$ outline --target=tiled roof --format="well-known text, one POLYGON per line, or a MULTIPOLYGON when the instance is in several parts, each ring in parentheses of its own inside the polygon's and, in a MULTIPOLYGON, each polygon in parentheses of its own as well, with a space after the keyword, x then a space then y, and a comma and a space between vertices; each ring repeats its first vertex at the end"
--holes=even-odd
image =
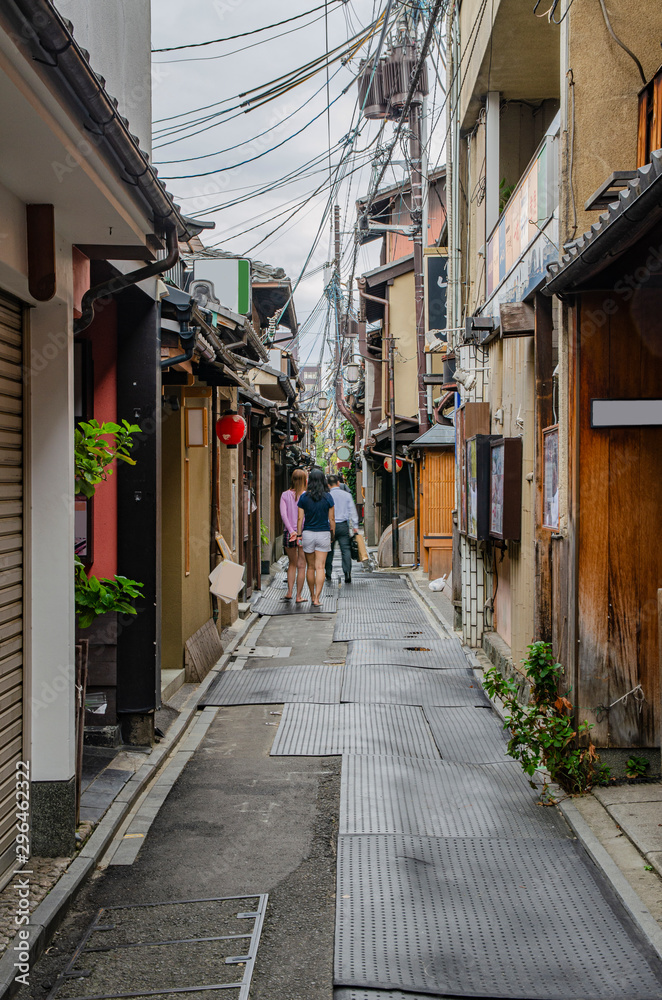
POLYGON ((637 170, 636 175, 587 232, 573 242, 558 262, 550 263, 548 267, 549 277, 544 291, 549 294, 574 288, 602 270, 628 249, 662 218, 662 149, 652 153, 651 162, 637 170))

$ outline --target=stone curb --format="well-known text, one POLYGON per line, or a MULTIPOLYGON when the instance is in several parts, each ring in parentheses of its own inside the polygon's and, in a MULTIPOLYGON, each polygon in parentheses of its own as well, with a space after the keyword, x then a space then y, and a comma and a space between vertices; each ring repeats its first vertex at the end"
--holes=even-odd
POLYGON ((607 852, 573 803, 569 799, 558 803, 558 807, 572 830, 595 864, 605 876, 651 949, 662 959, 662 929, 658 923, 607 852))
POLYGON ((0 959, 0 1000, 12 996, 22 986, 15 978, 19 971, 14 965, 17 959, 19 944, 29 952, 30 970, 43 953, 81 887, 91 874, 134 804, 146 786, 160 770, 169 754, 178 744, 192 719, 197 712, 199 698, 215 680, 218 673, 225 669, 234 649, 239 645, 259 616, 251 612, 238 629, 219 660, 191 695, 178 717, 170 727, 164 740, 150 753, 145 762, 120 791, 81 850, 47 895, 31 914, 30 923, 21 929, 28 932, 30 939, 21 941, 17 934, 0 959))
MULTIPOLYGON (((567 799, 556 804, 567 823, 594 863, 606 878, 651 949, 662 959, 662 929, 658 923, 607 852, 573 803, 567 799)), ((444 629, 449 632, 448 626, 412 576, 407 574, 406 578, 444 629)), ((472 668, 482 669, 482 665, 475 654, 463 645, 463 649, 472 668)), ((498 715, 503 719, 503 711, 500 704, 490 699, 498 715)))

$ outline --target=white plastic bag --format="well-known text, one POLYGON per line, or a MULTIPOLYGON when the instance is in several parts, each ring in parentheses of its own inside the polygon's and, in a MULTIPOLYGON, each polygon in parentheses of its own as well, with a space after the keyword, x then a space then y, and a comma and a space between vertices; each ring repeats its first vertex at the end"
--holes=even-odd
POLYGON ((429 583, 429 590, 436 592, 441 592, 445 588, 446 582, 447 574, 429 583))

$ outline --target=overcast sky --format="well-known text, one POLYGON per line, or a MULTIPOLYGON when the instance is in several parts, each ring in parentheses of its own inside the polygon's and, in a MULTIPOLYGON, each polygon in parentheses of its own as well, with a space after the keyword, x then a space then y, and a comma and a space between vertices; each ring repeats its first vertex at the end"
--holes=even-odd
MULTIPOLYGON (((328 160, 312 168, 320 171, 272 192, 259 194, 259 189, 300 168, 315 157, 324 157, 328 149, 326 74, 320 71, 312 79, 248 114, 237 110, 159 139, 159 132, 240 104, 234 97, 278 78, 326 52, 324 9, 285 25, 245 38, 185 51, 153 54, 154 163, 185 213, 215 220, 217 229, 202 236, 203 242, 283 268, 293 281, 297 279, 318 231, 328 197, 328 185, 288 222, 292 210, 328 177, 328 160), (319 118, 295 138, 252 162, 241 164, 289 138, 319 114, 319 118), (246 195, 252 196, 242 204, 212 212, 215 207, 246 195), (180 175, 227 169, 206 177, 180 179, 180 175), (183 114, 219 102, 227 102, 192 115, 183 114), (184 158, 213 154, 197 161, 184 158), (187 138, 187 132, 207 130, 187 138)), ((278 6, 264 0, 152 0, 152 45, 156 48, 223 38, 289 18, 321 5, 324 0, 286 0, 278 6)), ((357 99, 357 87, 352 82, 360 55, 343 68, 339 62, 330 67, 330 135, 332 147, 349 132, 357 99)), ((339 46, 373 20, 375 12, 372 0, 328 1, 329 49, 339 46)), ((351 256, 355 198, 367 191, 370 183, 370 163, 346 179, 340 189, 341 221, 346 260, 351 256)), ((294 300, 300 323, 309 315, 323 291, 323 275, 319 270, 300 283, 294 300)), ((316 362, 322 324, 317 322, 301 345, 301 361, 316 362)), ((308 269, 314 272, 332 255, 329 222, 308 269)), ((379 240, 360 250, 358 273, 378 263, 379 240)), ((378 122, 368 123, 355 147, 360 152, 377 132, 378 122)), ((403 178, 403 168, 393 167, 384 178, 386 183, 403 178)), ((350 169, 367 159, 363 157, 351 164, 350 169)), ((340 155, 332 153, 334 165, 340 155)), ((378 13, 384 6, 377 0, 378 13)))

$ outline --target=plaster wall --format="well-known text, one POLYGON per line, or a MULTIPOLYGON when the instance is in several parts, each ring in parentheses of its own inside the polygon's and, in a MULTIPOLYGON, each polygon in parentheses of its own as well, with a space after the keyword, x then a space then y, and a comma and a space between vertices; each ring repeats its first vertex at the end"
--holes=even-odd
POLYGON ((467 306, 467 315, 473 314, 484 301, 486 294, 486 277, 485 254, 486 233, 485 196, 485 153, 486 131, 485 126, 482 121, 477 126, 474 134, 463 141, 464 151, 465 188, 466 194, 464 213, 466 221, 462 239, 461 267, 464 283, 463 298, 467 306))
MULTIPOLYGON (((572 238, 574 227, 572 207, 573 195, 577 214, 577 236, 597 221, 598 212, 584 212, 584 203, 613 170, 635 169, 638 120, 638 92, 644 86, 633 59, 618 46, 608 32, 598 0, 572 4, 568 18, 566 62, 562 69, 562 84, 566 102, 568 126, 563 181, 569 188, 568 218, 562 232, 564 238, 572 238), (573 133, 572 95, 574 91, 574 139, 572 184, 571 189, 569 170, 573 133)), ((651 78, 662 61, 660 43, 662 36, 662 5, 656 2, 643 4, 637 0, 620 0, 606 3, 613 31, 635 54, 641 62, 647 79, 651 78)))
POLYGON ((532 6, 523 6, 520 0, 503 0, 486 3, 481 0, 464 0, 460 7, 459 16, 462 62, 459 116, 462 129, 471 128, 488 91, 499 91, 505 100, 527 98, 532 101, 538 101, 558 95, 559 28, 543 17, 533 15, 532 6))
POLYGON ((31 693, 30 723, 26 733, 26 757, 31 760, 33 781, 67 782, 73 777, 75 764, 74 714, 74 585, 73 570, 74 528, 74 476, 72 439, 73 415, 73 283, 71 249, 66 240, 56 237, 56 262, 58 297, 39 305, 30 312, 27 335, 27 350, 32 362, 25 385, 24 409, 26 442, 25 567, 26 584, 25 615, 27 688, 31 693))
MULTIPOLYGON (((87 337, 92 343, 94 390, 93 415, 100 423, 117 420, 117 316, 116 303, 112 301, 97 312, 87 337)), ((90 572, 98 577, 113 577, 117 572, 117 462, 113 462, 111 475, 97 487, 93 504, 93 562, 90 572)), ((129 415, 121 414, 120 419, 125 417, 129 420, 129 415)))
POLYGON ((90 59, 93 69, 105 78, 107 92, 118 100, 120 113, 129 120, 131 132, 139 138, 141 148, 151 156, 152 107, 151 92, 151 19, 150 0, 108 0, 92 3, 87 0, 55 0, 58 12, 73 22, 74 36, 79 44, 90 52, 90 59))
POLYGON ((514 662, 519 663, 523 659, 528 645, 534 637, 535 573, 535 556, 534 543, 536 494, 533 479, 527 481, 527 476, 534 474, 535 420, 535 373, 533 336, 499 339, 490 344, 490 363, 492 370, 489 388, 491 407, 491 433, 510 437, 522 436, 523 446, 522 482, 521 542, 507 541, 508 555, 502 564, 498 548, 493 549, 497 573, 492 575, 496 591, 494 625, 496 631, 511 648, 514 662), (503 422, 498 424, 496 417, 498 409, 503 410, 503 422))
POLYGON ((0 286, 25 300, 27 296, 27 259, 26 214, 25 203, 0 182, 0 218, 2 218, 2 239, 0 239, 0 286))
MULTIPOLYGON (((416 417, 418 412, 417 385, 417 367, 415 317, 414 282, 413 271, 394 279, 393 285, 389 289, 389 315, 390 333, 395 339, 394 369, 395 387, 395 409, 398 416, 416 417)), ((388 389, 383 398, 388 401, 388 389)))

